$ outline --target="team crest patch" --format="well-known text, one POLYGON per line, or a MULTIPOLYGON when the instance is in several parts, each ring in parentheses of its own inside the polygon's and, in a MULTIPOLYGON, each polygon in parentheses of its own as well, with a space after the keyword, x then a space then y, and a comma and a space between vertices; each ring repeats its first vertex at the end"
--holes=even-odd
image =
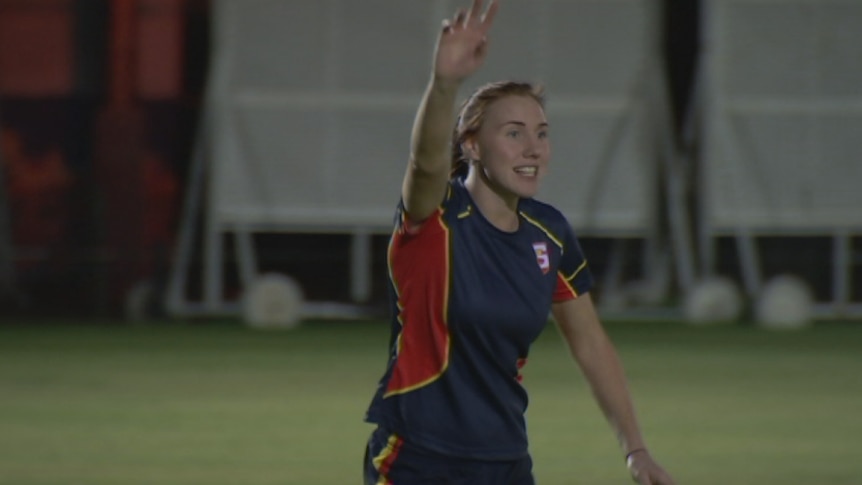
POLYGON ((550 262, 547 248, 547 244, 544 242, 533 242, 533 248, 536 256, 537 262, 544 275, 549 272, 550 266, 550 262))

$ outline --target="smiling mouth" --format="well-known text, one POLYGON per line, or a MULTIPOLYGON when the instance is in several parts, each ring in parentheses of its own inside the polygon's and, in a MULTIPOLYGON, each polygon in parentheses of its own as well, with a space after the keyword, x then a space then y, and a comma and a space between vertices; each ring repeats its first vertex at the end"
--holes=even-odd
POLYGON ((536 177, 538 170, 538 166, 525 166, 521 167, 515 167, 514 172, 522 176, 529 177, 536 177))

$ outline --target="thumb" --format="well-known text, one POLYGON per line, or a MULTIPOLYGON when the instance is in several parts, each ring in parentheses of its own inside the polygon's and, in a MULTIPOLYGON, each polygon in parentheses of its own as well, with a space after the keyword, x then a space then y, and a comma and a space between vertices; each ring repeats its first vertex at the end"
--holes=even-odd
POLYGON ((632 477, 637 484, 642 485, 655 485, 651 478, 650 474, 646 470, 642 469, 634 469, 634 467, 631 471, 632 473, 632 477))

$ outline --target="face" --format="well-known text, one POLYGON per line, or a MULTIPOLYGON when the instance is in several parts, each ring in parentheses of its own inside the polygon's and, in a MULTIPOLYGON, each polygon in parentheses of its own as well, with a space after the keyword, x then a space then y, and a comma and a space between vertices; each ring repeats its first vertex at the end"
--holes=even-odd
POLYGON ((480 170, 479 176, 496 192, 505 198, 514 197, 524 198, 533 197, 538 192, 540 179, 546 174, 550 157, 550 147, 548 137, 548 125, 543 109, 537 101, 528 96, 508 96, 492 102, 487 108, 483 122, 477 134, 465 144, 465 149, 470 158, 478 161, 473 170, 480 170))

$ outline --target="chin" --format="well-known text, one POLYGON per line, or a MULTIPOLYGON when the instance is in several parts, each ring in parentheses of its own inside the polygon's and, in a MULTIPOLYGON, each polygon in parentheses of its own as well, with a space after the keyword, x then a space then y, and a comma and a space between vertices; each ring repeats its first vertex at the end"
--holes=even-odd
POLYGON ((535 186, 531 187, 516 187, 512 192, 516 194, 519 198, 532 198, 536 196, 539 190, 539 185, 535 183, 535 186))
POLYGON ((525 198, 531 198, 536 196, 539 191, 540 185, 540 181, 538 178, 534 181, 528 181, 518 180, 513 183, 511 187, 512 192, 516 194, 518 197, 525 198))

